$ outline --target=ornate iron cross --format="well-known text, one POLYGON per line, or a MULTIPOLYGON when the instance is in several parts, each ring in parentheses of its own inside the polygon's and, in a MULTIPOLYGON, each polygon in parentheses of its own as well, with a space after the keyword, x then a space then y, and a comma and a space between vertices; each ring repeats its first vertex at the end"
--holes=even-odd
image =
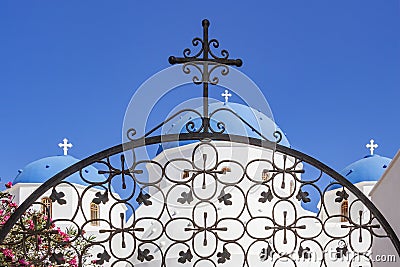
POLYGON ((278 231, 282 230, 284 231, 283 233, 284 235, 283 244, 287 244, 287 231, 293 231, 296 229, 306 229, 306 225, 304 225, 296 226, 295 223, 293 223, 289 225, 287 223, 287 211, 283 211, 283 215, 284 225, 270 226, 265 226, 265 230, 274 230, 274 234, 278 231))
POLYGON ((274 168, 275 169, 269 170, 266 171, 269 173, 278 174, 282 174, 282 179, 281 188, 284 189, 285 189, 286 185, 285 184, 285 174, 288 173, 292 175, 293 177, 296 173, 297 174, 305 173, 305 170, 302 169, 298 170, 294 168, 298 165, 296 164, 295 163, 292 167, 288 167, 288 169, 286 165, 287 159, 287 155, 283 155, 283 161, 284 159, 283 165, 284 163, 283 168, 281 168, 277 167, 275 163, 273 164, 274 168))
MULTIPOLYGON (((55 230, 51 230, 50 227, 50 219, 47 219, 46 222, 45 228, 41 229, 39 229, 38 225, 39 225, 37 216, 33 214, 32 221, 33 225, 33 229, 26 229, 14 231, 12 231, 13 236, 14 235, 22 235, 23 249, 26 249, 26 243, 29 239, 30 236, 34 237, 35 243, 35 250, 38 251, 40 250, 40 235, 42 235, 46 236, 47 241, 50 242, 50 236, 53 235, 57 235, 59 231, 55 230)), ((47 249, 50 250, 50 248, 47 249)))
POLYGON ((99 233, 109 233, 115 235, 119 233, 121 233, 122 236, 121 245, 122 248, 126 248, 125 235, 126 232, 134 232, 132 233, 139 232, 143 232, 144 230, 145 229, 140 227, 136 228, 133 227, 129 228, 125 228, 125 217, 124 213, 120 213, 120 220, 121 228, 107 229, 101 229, 100 228, 99 233))
MULTIPOLYGON (((192 40, 193 47, 194 46, 202 45, 200 51, 193 55, 192 55, 191 49, 187 48, 183 51, 183 57, 169 56, 169 64, 184 64, 184 72, 188 74, 190 71, 185 68, 189 65, 195 66, 202 65, 202 77, 201 81, 194 78, 193 81, 197 84, 203 84, 203 123, 202 128, 205 133, 209 128, 208 96, 208 83, 215 84, 218 82, 218 78, 211 80, 209 79, 211 72, 219 66, 228 65, 240 67, 242 64, 242 59, 229 59, 229 52, 226 50, 221 50, 221 57, 216 56, 211 50, 210 47, 219 48, 219 41, 215 39, 209 40, 208 30, 210 23, 207 19, 202 20, 203 32, 203 39, 196 37, 192 40)), ((230 69, 226 68, 221 73, 226 76, 230 69)))
POLYGON ((183 171, 191 173, 189 172, 191 172, 195 174, 195 175, 199 174, 203 174, 203 178, 202 189, 206 189, 206 176, 207 174, 212 175, 218 174, 222 174, 225 172, 222 170, 216 170, 215 168, 209 169, 206 168, 207 162, 207 154, 202 154, 203 162, 203 168, 201 169, 196 169, 198 168, 192 169, 186 169, 183 171))
POLYGON ((376 229, 380 228, 380 225, 378 224, 372 224, 371 222, 372 220, 365 224, 363 224, 362 218, 363 214, 363 210, 359 210, 359 224, 354 223, 354 225, 341 225, 341 228, 349 228, 353 230, 359 229, 359 243, 363 243, 362 230, 365 229, 369 231, 371 235, 373 234, 373 230, 371 229, 376 229))
POLYGON ((207 232, 220 231, 226 231, 229 229, 226 227, 216 227, 217 222, 215 224, 211 226, 207 226, 207 216, 208 216, 207 212, 204 212, 203 216, 204 226, 202 227, 197 227, 189 228, 191 227, 184 228, 185 231, 189 231, 202 232, 204 233, 203 246, 207 246, 208 243, 207 238, 207 232))
POLYGON ((132 177, 132 175, 138 174, 142 174, 144 170, 125 169, 125 156, 123 153, 120 157, 121 165, 121 169, 118 169, 111 166, 110 162, 107 162, 107 166, 109 167, 109 170, 105 171, 103 170, 99 170, 98 173, 101 174, 108 174, 112 177, 119 175, 121 175, 122 181, 122 188, 125 189, 127 188, 126 184, 126 180, 125 176, 127 175, 132 177))

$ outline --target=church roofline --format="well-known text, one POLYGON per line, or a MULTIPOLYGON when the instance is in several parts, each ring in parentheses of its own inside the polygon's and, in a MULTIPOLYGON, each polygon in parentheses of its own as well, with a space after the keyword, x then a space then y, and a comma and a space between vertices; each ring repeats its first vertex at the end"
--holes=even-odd
POLYGON ((400 149, 399 149, 396 154, 394 158, 391 161, 389 165, 384 172, 381 177, 376 183, 374 187, 372 189, 369 194, 369 196, 372 196, 374 192, 375 192, 382 182, 386 177, 389 172, 390 172, 394 165, 396 165, 397 161, 400 161, 400 149))

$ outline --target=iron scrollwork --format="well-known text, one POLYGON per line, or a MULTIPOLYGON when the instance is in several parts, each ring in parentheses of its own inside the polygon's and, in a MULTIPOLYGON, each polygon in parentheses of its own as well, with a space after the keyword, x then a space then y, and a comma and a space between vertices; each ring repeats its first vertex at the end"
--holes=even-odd
POLYGON ((209 40, 209 35, 208 31, 210 23, 207 19, 202 21, 203 30, 203 34, 202 38, 196 37, 192 40, 192 45, 195 47, 201 47, 197 53, 193 54, 191 49, 189 48, 184 49, 182 57, 169 56, 169 63, 173 65, 176 64, 183 64, 182 69, 185 74, 189 74, 192 72, 191 68, 195 69, 200 74, 195 74, 192 79, 194 83, 198 85, 203 84, 203 113, 201 117, 201 121, 202 125, 196 131, 193 123, 189 122, 186 126, 188 132, 215 132, 221 133, 225 131, 225 125, 221 122, 218 123, 219 130, 215 131, 211 128, 208 107, 209 85, 216 85, 219 83, 219 79, 218 75, 212 76, 212 73, 219 69, 222 76, 227 76, 229 72, 229 66, 234 66, 239 67, 243 64, 241 59, 229 59, 229 52, 224 49, 220 51, 221 56, 217 56, 212 50, 211 47, 218 49, 220 45, 218 39, 213 39, 209 40))
MULTIPOLYGON (((192 159, 175 158, 162 162, 136 160, 130 168, 113 165, 121 162, 122 148, 106 156, 76 167, 63 177, 47 187, 51 194, 54 205, 66 205, 71 200, 64 197, 66 188, 73 188, 79 204, 71 218, 55 219, 52 224, 74 224, 81 238, 86 238, 85 229, 93 221, 87 218, 80 224, 76 226, 76 218, 85 213, 82 203, 89 194, 88 189, 80 190, 77 185, 62 181, 75 172, 80 173, 82 179, 97 191, 92 201, 102 206, 115 202, 110 208, 108 219, 99 218, 99 233, 103 235, 97 239, 88 241, 87 249, 94 247, 97 252, 93 260, 102 265, 117 263, 139 265, 143 262, 153 263, 157 266, 170 266, 174 264, 190 264, 197 267, 200 263, 227 264, 237 264, 241 266, 256 266, 257 262, 290 260, 295 266, 300 266, 299 260, 317 259, 324 266, 331 266, 324 251, 332 247, 338 258, 354 253, 367 257, 372 245, 372 240, 378 238, 393 238, 389 233, 382 235, 375 232, 383 226, 387 230, 387 222, 380 220, 375 207, 364 199, 354 187, 347 184, 345 179, 337 174, 332 175, 331 170, 321 167, 317 161, 306 160, 302 155, 290 149, 278 146, 276 151, 263 147, 273 156, 269 159, 242 162, 224 158, 220 148, 209 139, 192 145, 192 159), (123 176, 128 177, 140 191, 125 197, 117 197, 113 191, 112 180, 123 176), (86 178, 84 170, 89 164, 100 164, 107 167, 98 172, 108 175, 103 182, 93 182, 86 178), (144 174, 138 170, 147 164, 160 166, 159 176, 145 182, 136 177, 137 173, 144 174), (341 216, 339 206, 346 199, 350 201, 347 222, 341 223, 342 233, 333 232, 331 223, 338 224, 341 216), (317 198, 320 202, 320 211, 315 215, 301 210, 301 203, 309 203, 317 198), (125 214, 118 211, 118 205, 125 205, 134 211, 130 220, 126 220, 125 214), (305 166, 315 168, 321 172, 317 177, 305 177, 305 166), (182 162, 180 172, 190 172, 186 178, 179 178, 172 172, 171 164, 178 168, 182 162), (319 186, 321 179, 335 180, 323 188, 319 186), (339 184, 343 187, 332 193, 328 189, 334 184, 339 184), (143 216, 145 209, 152 209, 152 217, 143 216), (255 172, 254 164, 265 166, 255 172), (120 255, 118 249, 124 249, 129 252, 120 255), (267 179, 263 179, 262 172, 268 171, 267 179), (133 203, 141 205, 134 210, 133 203), (288 181, 293 181, 291 189, 288 181), (338 209, 332 210, 334 204, 338 209)), ((9 233, 20 236, 19 242, 32 242, 32 235, 39 235, 43 242, 51 239, 51 232, 41 228, 30 233, 28 229, 22 233, 9 233)), ((64 243, 60 242, 45 253, 52 261, 59 262, 62 256, 56 248, 64 243)), ((12 246, 17 244, 2 244, 12 246)))

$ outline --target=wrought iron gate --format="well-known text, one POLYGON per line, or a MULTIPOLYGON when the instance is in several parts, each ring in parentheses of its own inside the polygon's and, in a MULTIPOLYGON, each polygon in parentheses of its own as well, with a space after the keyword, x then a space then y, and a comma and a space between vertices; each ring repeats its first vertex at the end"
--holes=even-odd
MULTIPOLYGON (((276 133, 278 143, 267 139, 237 114, 233 114, 245 125, 259 134, 260 139, 224 133, 227 126, 224 122, 217 122, 217 129, 212 128, 208 105, 209 71, 206 77, 196 81, 203 84, 204 100, 203 115, 194 110, 184 110, 196 113, 201 119, 201 125, 195 128, 193 121, 186 124, 187 133, 151 136, 155 128, 141 138, 132 138, 133 129, 126 134, 133 139, 128 142, 97 153, 62 171, 43 184, 20 205, 4 225, 0 234, 2 246, 23 249, 31 244, 39 249, 38 242, 47 244, 45 251, 26 251, 26 259, 38 266, 66 264, 61 248, 69 247, 78 260, 76 265, 83 266, 85 257, 91 250, 96 252, 89 260, 90 264, 120 266, 265 266, 270 261, 272 266, 333 266, 337 260, 351 254, 346 264, 353 267, 357 260, 366 266, 373 266, 371 254, 373 239, 389 239, 400 254, 400 243, 393 230, 379 211, 363 193, 341 175, 319 161, 305 154, 279 144, 280 134, 276 133), (75 206, 71 217, 50 219, 41 224, 35 221, 31 225, 23 219, 26 212, 44 205, 37 200, 48 194, 56 209, 62 208, 72 200, 66 198, 66 190, 72 190, 75 206), (142 160, 135 153, 139 148, 177 141, 195 141, 185 146, 190 153, 189 157, 172 156, 163 160, 142 160), (220 144, 230 144, 233 148, 245 146, 249 150, 257 151, 266 157, 250 157, 247 162, 240 162, 233 157, 226 157, 220 144), (109 204, 108 214, 98 218, 90 217, 84 204, 87 198, 101 208, 109 204), (67 225, 74 229, 75 234, 69 239, 54 239, 54 225, 67 225), (84 170, 94 164, 104 177, 104 181, 91 181, 84 170), (64 180, 77 172, 88 188, 82 188, 64 180), (313 214, 302 207, 313 201, 319 201, 319 212, 313 214), (131 193, 121 198, 113 188, 117 182, 131 193), (134 161, 128 166, 124 160, 128 152, 134 161), (348 203, 348 210, 344 215, 340 209, 343 202, 348 203), (98 232, 96 239, 88 238, 88 232, 98 232), (83 246, 74 246, 77 239, 83 240, 83 246), (132 211, 132 217, 127 221, 126 210, 132 211), (334 258, 327 254, 328 249, 334 251, 334 258), (331 181, 326 185, 321 187, 322 181, 331 181), (19 231, 12 230, 17 224, 19 231)), ((220 46, 215 39, 208 40, 208 21, 203 21, 204 32, 203 39, 194 38, 193 45, 201 44, 202 50, 192 58, 186 49, 183 58, 170 57, 170 63, 190 63, 197 62, 218 65, 224 64, 241 65, 241 60, 228 60, 228 52, 223 52, 223 59, 210 54, 210 45, 220 46)))

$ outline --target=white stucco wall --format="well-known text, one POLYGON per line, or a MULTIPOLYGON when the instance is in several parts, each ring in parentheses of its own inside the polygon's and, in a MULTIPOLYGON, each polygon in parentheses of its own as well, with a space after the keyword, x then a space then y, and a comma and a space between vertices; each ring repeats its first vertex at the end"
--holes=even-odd
MULTIPOLYGON (((400 236, 400 214, 399 207, 400 183, 400 149, 379 181, 375 186, 370 193, 371 199, 387 220, 395 232, 397 236, 400 236)), ((373 266, 388 267, 400 266, 400 259, 397 255, 397 253, 389 240, 385 239, 377 239, 373 246, 372 250, 374 255, 396 255, 396 262, 378 262, 373 266)))

